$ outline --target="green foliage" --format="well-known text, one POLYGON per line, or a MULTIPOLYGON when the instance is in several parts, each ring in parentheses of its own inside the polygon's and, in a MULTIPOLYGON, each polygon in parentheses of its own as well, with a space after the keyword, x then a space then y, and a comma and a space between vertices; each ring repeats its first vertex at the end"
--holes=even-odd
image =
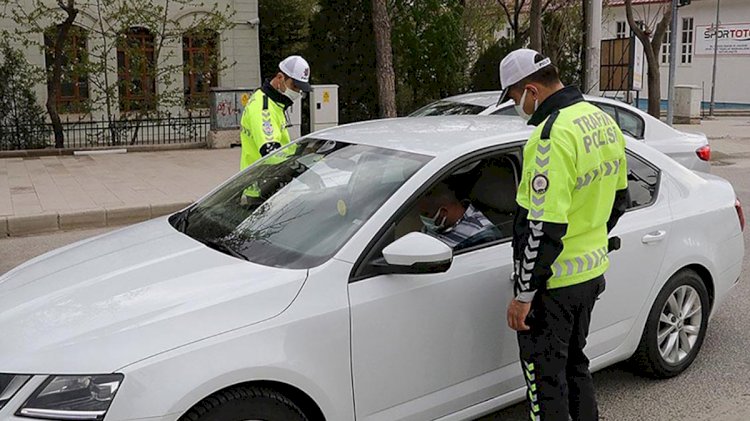
POLYGON ((461 92, 466 89, 468 80, 467 61, 467 38, 464 29, 463 13, 464 7, 461 0, 393 0, 391 14, 393 25, 392 37, 397 85, 397 103, 400 114, 406 114, 432 101, 461 92))
POLYGON ((481 54, 474 66, 471 73, 471 91, 499 90, 501 86, 499 78, 499 65, 503 57, 518 47, 508 38, 501 38, 498 42, 491 46, 481 54))
POLYGON ((542 27, 544 32, 542 41, 544 54, 548 56, 559 69, 561 81, 566 85, 582 86, 583 82, 582 78, 583 64, 581 60, 581 54, 584 47, 583 43, 584 25, 582 17, 582 5, 578 2, 570 2, 565 6, 560 8, 553 13, 545 13, 542 20, 542 27))
POLYGON ((316 82, 339 84, 339 106, 341 123, 371 119, 378 115, 378 94, 375 70, 376 66, 375 44, 373 32, 371 1, 367 0, 320 0, 318 13, 314 17, 311 24, 309 48, 306 57, 310 63, 312 76, 316 82))
POLYGON ((307 46, 310 22, 315 2, 308 0, 258 0, 258 14, 260 21, 259 31, 260 47, 261 74, 263 78, 270 78, 276 74, 279 62, 291 55, 298 55, 303 53, 307 46))
MULTIPOLYGON (((582 64, 580 59, 583 46, 583 28, 581 4, 577 2, 561 3, 556 9, 544 14, 542 22, 543 34, 542 40, 543 46, 542 50, 559 69, 561 80, 565 85, 582 86, 582 64)), ((499 63, 510 52, 522 46, 525 42, 525 38, 519 38, 520 43, 513 43, 511 38, 502 38, 481 54, 472 69, 470 86, 472 91, 496 90, 500 89, 499 72, 499 63)))
POLYGON ((2 56, 2 63, 0 63, 0 150, 27 149, 43 148, 49 145, 50 131, 45 123, 45 111, 37 103, 34 88, 36 81, 34 77, 35 71, 32 65, 28 63, 21 52, 9 46, 6 41, 0 45, 0 52, 2 56))

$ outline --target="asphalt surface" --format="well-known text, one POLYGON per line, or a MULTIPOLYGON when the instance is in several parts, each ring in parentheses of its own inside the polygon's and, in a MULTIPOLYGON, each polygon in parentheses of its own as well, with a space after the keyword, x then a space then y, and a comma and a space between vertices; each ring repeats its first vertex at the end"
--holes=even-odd
MULTIPOLYGON (((658 381, 641 377, 631 372, 622 364, 605 369, 594 375, 602 419, 622 421, 635 420, 745 421, 750 419, 750 301, 750 259, 745 259, 742 281, 734 290, 734 295, 727 300, 710 323, 708 333, 699 356, 688 370, 676 378, 658 381)), ((111 230, 111 228, 65 232, 29 237, 0 239, 0 274, 37 255, 75 241, 111 230)), ((750 216, 750 138, 724 140, 712 143, 715 153, 714 173, 731 181, 750 216)), ((518 404, 482 418, 481 421, 500 420, 527 420, 526 404, 518 404)), ((750 226, 745 232, 745 240, 750 250, 750 226)))

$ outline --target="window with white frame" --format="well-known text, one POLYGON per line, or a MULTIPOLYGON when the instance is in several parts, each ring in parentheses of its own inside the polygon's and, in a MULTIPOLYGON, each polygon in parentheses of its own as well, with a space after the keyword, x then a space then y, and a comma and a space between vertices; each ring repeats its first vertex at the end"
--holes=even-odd
POLYGON ((671 28, 668 27, 664 35, 663 41, 661 47, 661 57, 660 64, 669 64, 670 37, 671 28))
POLYGON ((626 38, 627 36, 627 22, 625 21, 619 21, 617 22, 616 23, 616 38, 620 39, 621 38, 626 38))
POLYGON ((692 64, 693 48, 694 19, 692 18, 694 17, 682 18, 681 47, 681 64, 692 64))

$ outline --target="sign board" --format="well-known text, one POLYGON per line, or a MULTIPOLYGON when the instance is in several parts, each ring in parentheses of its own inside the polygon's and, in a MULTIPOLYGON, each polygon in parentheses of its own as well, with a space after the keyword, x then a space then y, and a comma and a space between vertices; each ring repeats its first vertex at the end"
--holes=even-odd
MULTIPOLYGON (((718 32, 718 55, 750 55, 750 23, 736 23, 734 24, 720 24, 718 32)), ((713 55, 715 42, 714 37, 714 25, 696 25, 696 42, 695 55, 713 55)))
POLYGON ((220 130, 235 129, 239 128, 242 115, 245 106, 255 90, 242 88, 236 89, 213 88, 210 93, 210 100, 211 130, 220 130))
POLYGON ((644 81, 644 61, 645 63, 644 49, 643 45, 637 37, 633 37, 634 44, 634 48, 632 61, 633 65, 632 70, 632 90, 636 91, 640 91, 643 89, 644 81))
POLYGON ((609 91, 617 91, 621 92, 634 91, 639 91, 643 89, 644 61, 644 52, 642 44, 634 37, 628 38, 622 38, 605 40, 601 40, 600 74, 600 90, 604 92, 609 91))

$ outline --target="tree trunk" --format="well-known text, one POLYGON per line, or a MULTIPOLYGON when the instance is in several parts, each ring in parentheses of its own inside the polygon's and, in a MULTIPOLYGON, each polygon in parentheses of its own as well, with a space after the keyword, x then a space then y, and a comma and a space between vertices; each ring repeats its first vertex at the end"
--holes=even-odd
POLYGON ((74 6, 74 0, 68 0, 67 6, 60 5, 67 14, 67 18, 56 28, 56 36, 53 51, 53 58, 52 73, 48 80, 47 87, 47 97, 46 108, 52 124, 55 141, 55 148, 64 148, 64 134, 62 125, 57 106, 57 100, 61 87, 63 59, 63 49, 67 42, 70 30, 77 16, 78 11, 74 6))
POLYGON ((662 42, 667 29, 671 20, 671 7, 665 7, 662 17, 653 32, 648 28, 645 30, 638 25, 633 16, 633 11, 632 0, 625 0, 626 16, 631 29, 644 46, 644 50, 646 57, 648 72, 648 113, 658 119, 661 115, 661 98, 659 57, 662 42))
POLYGON ((531 0, 530 11, 530 44, 529 48, 541 53, 542 49, 542 0, 531 0))
POLYGON ((391 26, 387 6, 387 0, 372 0, 373 14, 373 26, 375 34, 376 50, 376 70, 379 94, 380 112, 382 117, 391 118, 397 116, 395 96, 395 75, 393 65, 393 59, 391 37, 391 26))
POLYGON ((654 60, 653 64, 649 61, 648 66, 648 113, 656 118, 660 118, 661 112, 661 96, 660 73, 658 60, 654 60))

